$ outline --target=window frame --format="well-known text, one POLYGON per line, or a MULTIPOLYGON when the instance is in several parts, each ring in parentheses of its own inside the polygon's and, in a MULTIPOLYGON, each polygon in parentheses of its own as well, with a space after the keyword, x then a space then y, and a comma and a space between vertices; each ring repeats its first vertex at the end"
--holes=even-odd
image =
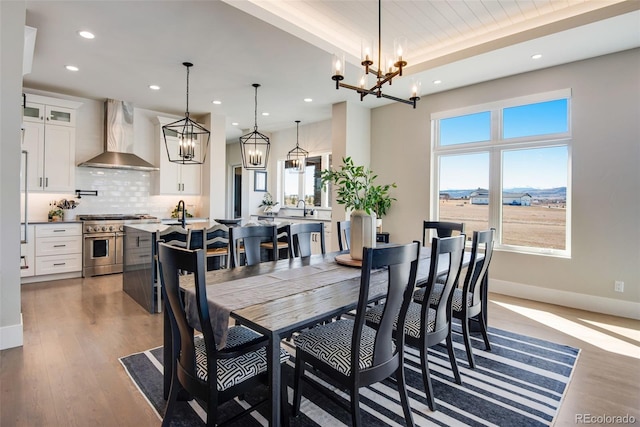
MULTIPOLYGON (((278 201, 283 209, 294 208, 297 206, 286 205, 284 200, 285 196, 285 178, 284 180, 286 158, 282 158, 277 160, 278 172, 277 186, 278 190, 277 193, 278 201)), ((308 158, 321 157, 321 166, 323 170, 331 167, 331 157, 332 153, 327 151, 309 153, 308 158)), ((307 206, 307 208, 320 209, 331 209, 330 191, 327 191, 323 186, 321 189, 321 202, 320 206, 307 206)), ((304 173, 297 174, 299 177, 298 188, 298 195, 304 197, 306 173, 306 169, 304 173)))
POLYGON ((444 156, 483 153, 489 153, 489 207, 488 218, 489 226, 496 229, 495 249, 510 252, 553 256, 563 258, 571 258, 571 225, 572 137, 572 104, 571 89, 557 90, 444 111, 431 114, 431 202, 430 217, 435 220, 439 219, 440 201, 440 158, 444 156), (502 243, 502 207, 503 153, 508 151, 558 147, 567 147, 567 172, 565 224, 565 249, 540 248, 502 243), (507 108, 550 101, 567 98, 567 131, 556 133, 504 139, 502 136, 503 122, 502 111, 507 108), (485 142, 462 143, 454 145, 440 145, 440 137, 439 120, 476 113, 490 110, 491 130, 490 140, 485 142))

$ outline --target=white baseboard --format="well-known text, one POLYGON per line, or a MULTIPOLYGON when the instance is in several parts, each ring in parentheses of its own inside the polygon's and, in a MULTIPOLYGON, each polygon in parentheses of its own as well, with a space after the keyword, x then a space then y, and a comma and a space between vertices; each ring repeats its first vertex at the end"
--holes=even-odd
POLYGON ((518 283, 494 279, 490 279, 489 290, 490 292, 532 300, 600 313, 640 320, 640 303, 620 300, 552 289, 534 286, 518 283))
POLYGON ((3 350, 11 348, 18 347, 23 345, 23 326, 22 313, 20 316, 20 322, 19 324, 2 327, 0 329, 0 350, 3 350))

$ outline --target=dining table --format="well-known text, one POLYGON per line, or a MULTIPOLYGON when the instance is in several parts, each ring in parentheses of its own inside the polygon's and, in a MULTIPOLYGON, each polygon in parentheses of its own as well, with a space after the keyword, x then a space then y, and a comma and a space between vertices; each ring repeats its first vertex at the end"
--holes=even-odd
MULTIPOLYGON (((333 252, 322 254, 264 262, 256 265, 209 271, 205 275, 207 298, 217 345, 224 347, 229 321, 235 321, 268 337, 267 353, 269 394, 270 401, 269 426, 279 426, 282 417, 280 400, 282 383, 281 378, 282 374, 279 356, 281 341, 296 332, 351 311, 356 307, 359 296, 361 269, 336 262, 335 257, 346 252, 333 252)), ((191 325, 197 330, 199 325, 195 297, 195 287, 193 275, 180 276, 180 286, 184 290, 185 308, 191 325)), ((164 385, 165 399, 168 395, 172 373, 171 368, 171 333, 165 309, 164 346, 164 385)), ((372 302, 384 296, 387 284, 387 275, 384 270, 372 273, 369 298, 372 302)), ((425 284, 429 277, 431 248, 426 247, 421 250, 417 276, 417 285, 425 284)), ((448 270, 448 255, 442 255, 438 275, 448 270)), ((465 252, 463 265, 468 265, 471 253, 465 252)))

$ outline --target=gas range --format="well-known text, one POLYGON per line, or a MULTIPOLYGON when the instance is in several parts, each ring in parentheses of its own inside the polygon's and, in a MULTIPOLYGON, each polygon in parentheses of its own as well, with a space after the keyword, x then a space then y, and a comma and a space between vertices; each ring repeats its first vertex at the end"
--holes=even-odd
POLYGON ((78 215, 77 219, 83 221, 83 234, 87 234, 111 232, 123 232, 125 224, 146 223, 160 223, 159 219, 153 216, 146 214, 103 214, 99 215, 78 215))

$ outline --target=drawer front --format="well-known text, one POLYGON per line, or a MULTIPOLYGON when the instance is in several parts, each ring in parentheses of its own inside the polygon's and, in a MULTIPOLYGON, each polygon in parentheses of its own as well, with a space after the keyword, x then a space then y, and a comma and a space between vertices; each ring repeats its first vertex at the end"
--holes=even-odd
POLYGON ((58 256, 36 257, 36 275, 43 275, 63 273, 82 271, 82 259, 80 255, 62 255, 58 256))
POLYGON ((36 238, 46 237, 69 236, 82 236, 82 226, 80 223, 74 224, 63 224, 39 224, 35 226, 36 238))
POLYGON ((81 237, 75 236, 65 236, 61 237, 54 237, 36 238, 36 256, 62 255, 71 254, 78 254, 79 259, 82 252, 82 241, 81 237))

